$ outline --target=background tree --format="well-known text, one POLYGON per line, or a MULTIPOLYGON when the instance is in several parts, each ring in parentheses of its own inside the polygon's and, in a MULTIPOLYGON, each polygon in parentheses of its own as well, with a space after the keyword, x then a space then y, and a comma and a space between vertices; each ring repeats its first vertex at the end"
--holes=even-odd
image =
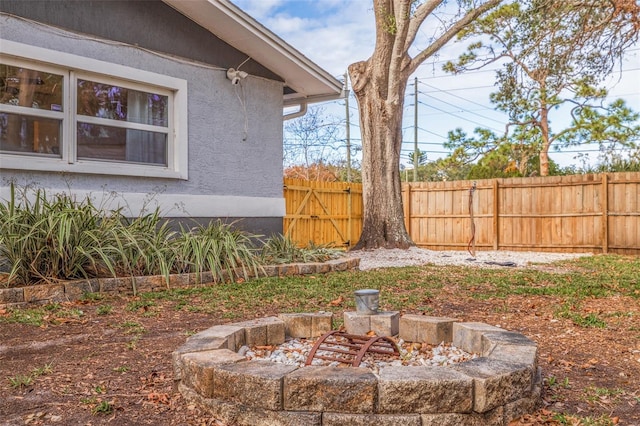
POLYGON ((448 146, 468 151, 472 157, 484 155, 505 143, 528 145, 528 157, 536 153, 539 157, 539 172, 543 177, 549 174, 549 151, 552 145, 562 147, 592 143, 631 146, 640 136, 640 127, 636 123, 638 116, 620 100, 607 105, 602 103, 608 92, 599 86, 621 60, 626 49, 637 42, 640 29, 640 3, 628 0, 526 0, 503 5, 474 22, 459 33, 458 38, 480 40, 473 42, 455 64, 451 62, 445 65, 445 70, 456 72, 483 67, 490 63, 503 62, 503 67, 496 72, 498 91, 490 96, 498 110, 508 113, 509 119, 504 135, 496 135, 486 131, 478 131, 477 137, 471 138, 462 137, 450 138, 448 146), (570 107, 571 121, 568 127, 554 132, 551 127, 551 116, 562 104, 570 107))
POLYGON ((618 152, 612 152, 601 156, 601 161, 594 166, 586 165, 581 168, 578 172, 583 173, 596 173, 619 172, 640 172, 640 145, 623 156, 618 152))
MULTIPOLYGON (((473 165, 461 162, 451 157, 448 157, 426 162, 418 167, 418 181, 424 182, 449 181, 462 180, 466 179, 473 165)), ((413 173, 406 169, 401 175, 402 180, 408 182, 413 181, 413 173)))
MULTIPOLYGON (((531 136, 527 132, 519 131, 527 129, 518 129, 508 138, 501 138, 489 130, 477 128, 474 137, 469 137, 459 129, 449 132, 445 147, 453 149, 453 153, 447 158, 456 163, 469 164, 468 174, 462 179, 498 178, 509 177, 522 177, 539 175, 540 154, 539 145, 531 140, 531 136)), ((557 165, 550 159, 550 170, 557 172, 557 165)))
POLYGON ((335 168, 323 163, 314 163, 308 166, 300 165, 296 165, 285 168, 283 173, 285 178, 291 178, 316 181, 333 182, 339 181, 339 178, 335 168))
POLYGON ((415 160, 417 155, 417 166, 421 166, 426 164, 428 160, 427 156, 427 152, 419 150, 415 151, 409 152, 408 157, 410 161, 412 164, 416 164, 415 160))
MULTIPOLYGON (((338 181, 345 182, 353 182, 360 183, 362 182, 361 175, 360 162, 352 157, 350 166, 348 168, 346 159, 339 161, 334 162, 331 166, 334 168, 338 181)), ((354 152, 354 146, 352 143, 351 147, 354 152)))
POLYGON ((374 52, 369 59, 351 64, 348 69, 360 113, 360 125, 363 149, 362 158, 362 174, 364 213, 362 234, 355 248, 401 247, 406 248, 413 244, 404 225, 400 179, 400 152, 402 140, 402 119, 405 91, 409 77, 425 60, 434 54, 468 25, 484 13, 499 4, 501 0, 457 0, 457 12, 452 20, 445 20, 444 9, 446 5, 444 0, 428 0, 421 2, 413 0, 373 0, 376 31, 374 52), (421 27, 430 16, 434 18, 433 36, 426 48, 422 49, 414 56, 409 55, 421 27))
POLYGON ((311 107, 305 115, 286 122, 284 128, 285 133, 284 150, 284 167, 303 166, 298 168, 298 178, 311 179, 311 173, 305 177, 299 173, 312 170, 314 165, 325 165, 341 161, 342 157, 341 148, 345 147, 342 133, 343 125, 341 119, 327 114, 323 107, 311 107))
POLYGON ((426 152, 418 149, 408 153, 408 158, 413 166, 412 170, 407 169, 401 164, 401 170, 404 170, 404 180, 401 173, 401 180, 409 181, 421 181, 425 180, 420 176, 420 169, 426 164, 428 160, 426 152), (409 172, 411 175, 411 179, 409 180, 409 172))

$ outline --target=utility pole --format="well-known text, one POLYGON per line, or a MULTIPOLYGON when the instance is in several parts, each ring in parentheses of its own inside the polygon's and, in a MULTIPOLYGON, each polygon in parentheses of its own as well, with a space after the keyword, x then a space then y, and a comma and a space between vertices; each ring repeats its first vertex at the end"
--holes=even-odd
POLYGON ((349 99, 349 91, 348 74, 347 70, 344 75, 345 100, 346 122, 346 146, 347 152, 346 156, 347 168, 347 182, 351 182, 351 166, 350 133, 350 122, 349 99))
POLYGON ((418 181, 418 166, 419 162, 418 137, 418 79, 419 78, 415 77, 414 82, 414 145, 413 168, 414 166, 413 175, 413 181, 416 182, 418 181))

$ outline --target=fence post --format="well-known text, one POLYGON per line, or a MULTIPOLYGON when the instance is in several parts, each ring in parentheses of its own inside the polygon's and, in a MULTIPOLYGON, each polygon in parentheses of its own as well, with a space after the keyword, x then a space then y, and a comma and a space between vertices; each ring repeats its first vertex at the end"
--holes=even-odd
POLYGON ((609 218, 608 207, 608 176, 605 172, 602 175, 602 253, 608 253, 608 222, 609 218))
POLYGON ((499 183, 496 178, 493 183, 493 238, 494 236, 493 243, 493 250, 499 250, 499 183))
POLYGON ((405 224, 406 230, 411 239, 413 240, 411 233, 411 184, 408 182, 406 182, 404 188, 405 186, 405 191, 403 203, 404 204, 405 224))

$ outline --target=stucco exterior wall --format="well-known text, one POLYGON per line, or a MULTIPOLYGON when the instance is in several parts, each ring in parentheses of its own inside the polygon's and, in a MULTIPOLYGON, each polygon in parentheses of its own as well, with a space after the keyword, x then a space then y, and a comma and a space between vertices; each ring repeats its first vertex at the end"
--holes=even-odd
MULTIPOLYGON (((284 214, 284 201, 282 197, 282 82, 251 75, 243 81, 242 86, 233 86, 227 78, 224 67, 156 54, 151 51, 123 43, 113 43, 99 37, 92 37, 5 14, 0 17, 0 38, 171 76, 186 80, 188 85, 188 180, 84 174, 68 174, 15 170, 0 157, 0 165, 2 176, 2 192, 6 197, 7 183, 10 178, 20 185, 36 184, 54 191, 70 189, 80 194, 90 194, 99 199, 105 194, 110 194, 117 204, 125 199, 135 215, 137 207, 147 203, 147 207, 159 206, 166 217, 260 217, 262 223, 270 217, 277 231, 282 228, 281 219, 284 214), (246 141, 244 139, 245 117, 248 124, 246 141)), ((188 37, 187 32, 170 32, 172 37, 188 37)), ((125 4, 137 2, 117 2, 125 4)), ((123 25, 120 21, 113 25, 123 25)))

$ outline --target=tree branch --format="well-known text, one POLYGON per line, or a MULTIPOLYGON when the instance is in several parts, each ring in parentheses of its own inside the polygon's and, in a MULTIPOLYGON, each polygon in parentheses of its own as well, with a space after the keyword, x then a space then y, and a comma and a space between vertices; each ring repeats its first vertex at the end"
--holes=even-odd
POLYGON ((444 0, 429 0, 418 7, 415 12, 413 17, 411 17, 409 24, 405 42, 404 47, 404 51, 407 52, 414 41, 421 26, 424 21, 444 0))
MULTIPOLYGON (((405 42, 409 26, 409 21, 408 17, 410 13, 411 0, 393 0, 394 4, 393 13, 394 11, 395 32, 393 45, 391 51, 391 56, 389 64, 388 93, 400 93, 394 89, 402 79, 401 73, 403 68, 403 64, 407 54, 405 47, 405 42)), ((392 102, 396 102, 395 98, 392 102)))
POLYGON ((443 34, 428 47, 423 50, 410 61, 407 70, 408 74, 413 73, 423 62, 434 54, 468 25, 471 23, 481 15, 500 4, 502 0, 490 0, 480 6, 469 11, 466 15, 456 22, 443 34))

